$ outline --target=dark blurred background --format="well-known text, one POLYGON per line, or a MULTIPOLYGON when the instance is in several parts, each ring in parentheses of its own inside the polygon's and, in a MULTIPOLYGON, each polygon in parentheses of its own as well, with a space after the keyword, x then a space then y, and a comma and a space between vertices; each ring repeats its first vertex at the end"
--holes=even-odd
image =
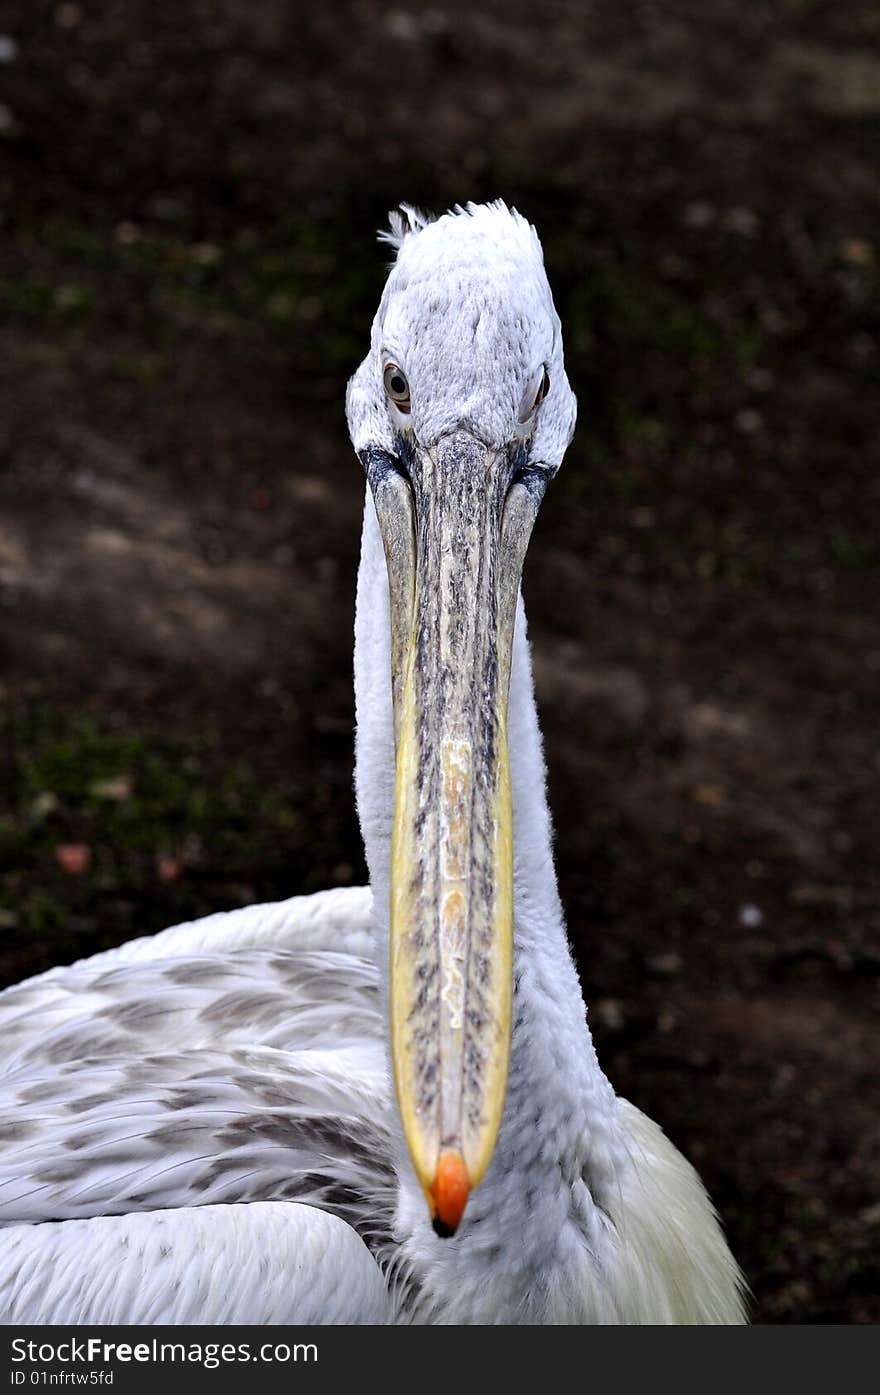
POLYGON ((352 793, 351 629, 363 482, 343 425, 344 383, 364 352, 388 257, 373 233, 400 198, 440 211, 455 201, 503 196, 539 225, 581 409, 578 436, 543 509, 525 572, 562 889, 601 1059, 617 1088, 658 1119, 704 1174, 755 1292, 759 1321, 862 1322, 880 1319, 877 1003, 880 960, 878 512, 880 13, 872 0, 645 0, 297 5, 275 0, 32 0, 0 9, 0 607, 0 971, 6 982, 200 913, 364 878, 352 793))

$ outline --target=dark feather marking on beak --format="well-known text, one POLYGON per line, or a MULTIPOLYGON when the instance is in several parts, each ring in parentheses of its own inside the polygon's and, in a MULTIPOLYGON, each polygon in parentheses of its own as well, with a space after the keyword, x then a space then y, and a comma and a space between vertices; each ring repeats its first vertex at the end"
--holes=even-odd
POLYGON ((415 444, 413 435, 397 431, 395 435, 395 445, 397 449, 398 458, 401 467, 410 480, 412 478, 413 466, 415 458, 415 444))
POLYGON ((514 461, 510 481, 510 487, 516 484, 521 484, 527 489, 533 501, 536 511, 542 502, 549 483, 555 472, 540 464, 532 463, 526 454, 520 461, 518 451, 514 461))
POLYGON ((358 453, 358 457, 366 474, 369 485, 373 490, 391 475, 397 475, 409 481, 409 476, 402 460, 382 446, 369 444, 358 453))

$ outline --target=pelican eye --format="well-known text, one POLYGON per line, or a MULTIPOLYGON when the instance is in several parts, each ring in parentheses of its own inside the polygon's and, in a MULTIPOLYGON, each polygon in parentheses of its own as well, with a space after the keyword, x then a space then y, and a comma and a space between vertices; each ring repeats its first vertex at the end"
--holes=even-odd
POLYGON ((409 384, 403 371, 394 363, 388 363, 384 369, 383 380, 386 393, 390 399, 401 412, 409 413, 411 405, 409 384))
POLYGON ((549 372, 545 366, 540 385, 533 404, 533 411, 539 406, 548 395, 550 388, 550 377, 549 372))
POLYGON ((550 378, 547 366, 542 366, 541 376, 535 392, 532 397, 534 378, 532 380, 532 384, 528 386, 520 408, 518 419, 519 427, 526 432, 531 429, 535 413, 549 392, 550 386, 550 378))

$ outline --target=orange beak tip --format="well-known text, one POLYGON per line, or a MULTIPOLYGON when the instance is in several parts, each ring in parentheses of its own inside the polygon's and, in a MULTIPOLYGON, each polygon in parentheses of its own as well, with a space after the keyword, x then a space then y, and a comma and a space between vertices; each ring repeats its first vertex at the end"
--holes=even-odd
POLYGON ((433 1226, 436 1233, 443 1238, 451 1237, 459 1226, 470 1193, 470 1182, 466 1166, 459 1152, 451 1150, 441 1153, 429 1198, 432 1204, 433 1226))

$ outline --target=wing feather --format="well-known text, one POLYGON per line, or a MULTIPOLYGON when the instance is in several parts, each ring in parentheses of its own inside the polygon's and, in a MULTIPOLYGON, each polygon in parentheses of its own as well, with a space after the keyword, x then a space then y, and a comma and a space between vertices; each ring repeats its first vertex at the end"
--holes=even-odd
POLYGON ((0 1322, 7 1324, 384 1324, 394 1319, 382 1272, 355 1231, 338 1217, 310 1207, 276 1201, 246 1206, 209 1206, 18 1227, 5 1233, 0 1251, 0 1322))
POLYGON ((382 1273, 363 1243, 383 1257, 391 1251, 396 1189, 391 1132, 392 1109, 372 940, 370 892, 354 888, 213 916, 43 974, 0 994, 0 1294, 12 1321, 242 1322, 385 1321, 388 1307, 382 1273), (261 1250, 278 1283, 264 1282, 251 1263, 261 1250), (329 1268, 317 1258, 326 1242, 329 1268), (302 1280, 284 1288, 291 1271, 302 1280))
POLYGON ((245 955, 233 950, 108 963, 102 955, 61 970, 52 977, 32 980, 0 994, 0 1040, 4 1041, 0 1077, 43 1067, 65 1067, 81 1061, 118 1056, 136 1059, 148 1052, 261 1045, 289 1051, 324 1045, 369 1049, 380 1041, 382 1032, 376 969, 370 960, 336 951, 281 947, 272 949, 250 949, 245 955))
POLYGON ((329 1208, 351 1220, 362 1233, 384 1237, 390 1229, 395 1194, 387 1071, 378 1050, 372 1064, 351 1048, 290 1052, 261 1047, 235 1051, 203 1050, 75 1063, 62 1074, 50 1068, 5 1076, 0 1111, 0 1226, 180 1207, 294 1199, 329 1208))
MULTIPOLYGON (((125 963, 204 953, 216 954, 274 948, 333 950, 371 958, 373 954, 372 899, 369 887, 335 888, 278 902, 259 904, 227 912, 220 912, 139 938, 77 962, 79 966, 88 964, 96 968, 125 963)), ((27 986, 45 983, 66 972, 64 966, 52 968, 26 981, 27 986)))

